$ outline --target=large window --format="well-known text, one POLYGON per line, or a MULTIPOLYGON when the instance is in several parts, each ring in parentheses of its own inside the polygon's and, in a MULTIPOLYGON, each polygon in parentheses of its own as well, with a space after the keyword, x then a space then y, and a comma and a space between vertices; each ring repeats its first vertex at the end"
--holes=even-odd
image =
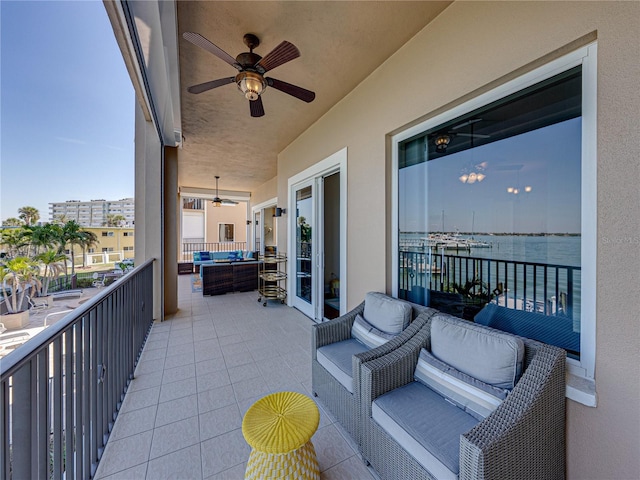
POLYGON ((394 137, 394 161, 396 166, 394 284, 398 297, 437 308, 454 315, 566 348, 567 356, 585 377, 593 376, 595 321, 595 111, 595 57, 590 64, 588 47, 538 70, 394 137))

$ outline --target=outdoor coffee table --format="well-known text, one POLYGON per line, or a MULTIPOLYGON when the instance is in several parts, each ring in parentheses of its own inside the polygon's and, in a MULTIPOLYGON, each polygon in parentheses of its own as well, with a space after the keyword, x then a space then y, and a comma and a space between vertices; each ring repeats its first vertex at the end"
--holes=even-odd
POLYGON ((311 438, 317 429, 319 421, 319 411, 314 401, 305 395, 294 392, 279 392, 264 397, 253 404, 245 414, 242 424, 242 431, 245 439, 252 448, 245 473, 245 479, 289 478, 302 479, 320 479, 319 468, 311 438))

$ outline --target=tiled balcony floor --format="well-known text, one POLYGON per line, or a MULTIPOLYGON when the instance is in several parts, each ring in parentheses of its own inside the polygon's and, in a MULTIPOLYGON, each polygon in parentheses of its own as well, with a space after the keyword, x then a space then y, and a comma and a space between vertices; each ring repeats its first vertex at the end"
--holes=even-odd
MULTIPOLYGON (((266 394, 278 391, 297 391, 311 396, 311 370, 310 341, 312 321, 296 310, 272 301, 266 308, 257 302, 258 292, 205 297, 200 293, 192 293, 189 275, 179 276, 179 313, 163 322, 154 325, 97 471, 96 479, 242 479, 250 450, 241 433, 242 416, 253 403, 266 394)), ((323 479, 374 479, 358 456, 348 435, 319 404, 321 415, 318 431, 312 438, 317 454, 323 479)))

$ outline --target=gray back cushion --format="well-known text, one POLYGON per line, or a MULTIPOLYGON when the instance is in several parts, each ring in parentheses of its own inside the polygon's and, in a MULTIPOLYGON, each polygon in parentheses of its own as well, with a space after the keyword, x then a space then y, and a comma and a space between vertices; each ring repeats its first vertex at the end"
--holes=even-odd
POLYGON ((384 294, 377 292, 368 292, 365 297, 364 319, 370 324, 377 329, 387 333, 394 334, 400 333, 410 324, 412 317, 412 308, 410 304, 404 301, 390 297, 384 294))
POLYGON ((521 374, 524 355, 524 344, 521 339, 507 333, 503 333, 443 314, 438 314, 432 317, 431 330, 431 352, 439 360, 452 366, 457 370, 496 387, 511 389, 515 386, 521 374))

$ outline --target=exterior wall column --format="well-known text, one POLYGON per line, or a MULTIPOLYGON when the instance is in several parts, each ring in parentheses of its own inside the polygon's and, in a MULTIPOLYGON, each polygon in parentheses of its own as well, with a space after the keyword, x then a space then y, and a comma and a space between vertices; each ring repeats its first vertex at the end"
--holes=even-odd
POLYGON ((163 214, 163 197, 162 193, 163 179, 163 151, 157 130, 152 122, 147 120, 138 102, 136 102, 135 109, 135 234, 135 264, 139 265, 150 259, 155 259, 153 267, 153 320, 163 320, 163 315, 163 214))
POLYGON ((178 152, 176 147, 164 147, 164 252, 164 313, 167 314, 175 313, 178 309, 177 278, 178 244, 177 236, 178 228, 178 152))

